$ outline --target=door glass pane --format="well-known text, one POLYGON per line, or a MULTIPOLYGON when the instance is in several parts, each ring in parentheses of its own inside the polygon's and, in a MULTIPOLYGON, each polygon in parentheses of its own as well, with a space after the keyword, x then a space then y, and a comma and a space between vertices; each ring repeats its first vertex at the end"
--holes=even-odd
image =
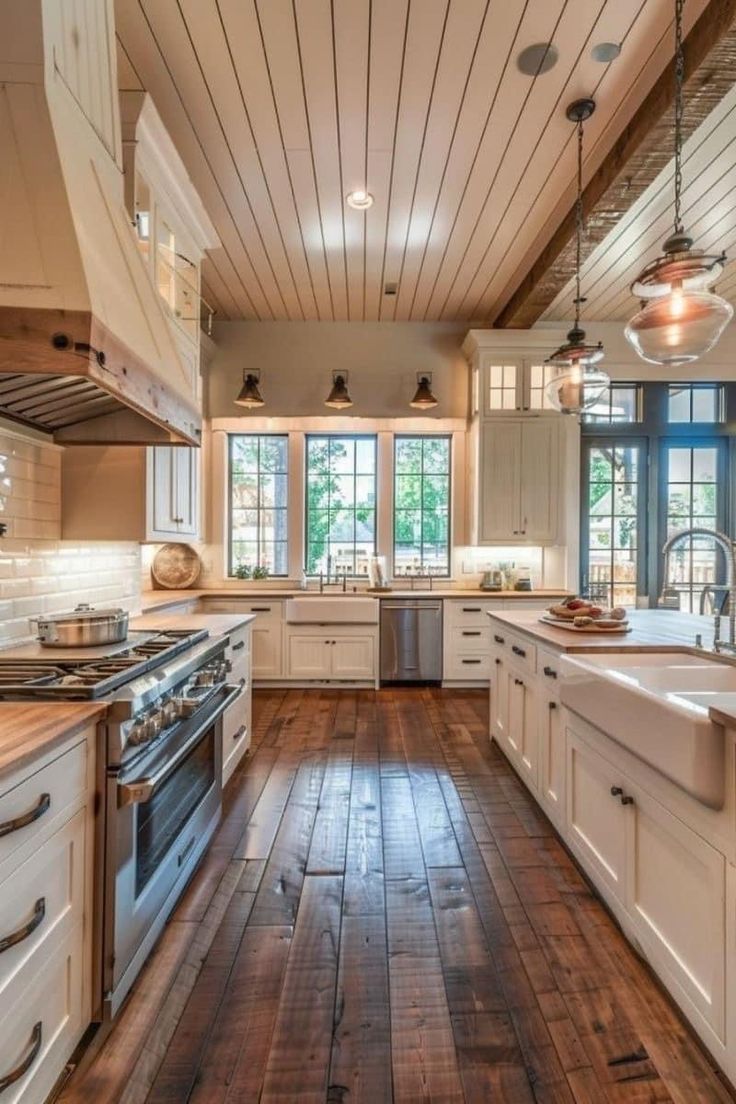
POLYGON ((639 552, 638 513, 638 490, 639 446, 619 446, 613 445, 589 450, 587 490, 589 526, 587 555, 590 597, 607 606, 634 606, 636 602, 639 552))
MULTIPOLYGON (((664 450, 667 479, 666 496, 667 534, 671 536, 680 530, 695 527, 717 529, 717 488, 718 448, 705 446, 701 447, 671 447, 664 450)), ((719 582, 720 554, 712 539, 706 536, 682 538, 671 551, 668 577, 665 581, 665 587, 671 599, 676 599, 681 610, 688 612, 699 612, 702 591, 706 585, 719 582)))

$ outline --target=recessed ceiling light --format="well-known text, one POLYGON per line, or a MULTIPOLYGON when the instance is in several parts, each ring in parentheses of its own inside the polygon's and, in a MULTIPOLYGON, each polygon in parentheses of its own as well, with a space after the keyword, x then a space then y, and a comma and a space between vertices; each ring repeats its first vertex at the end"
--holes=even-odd
POLYGON ((557 48, 551 43, 538 43, 529 46, 522 50, 516 59, 518 69, 527 76, 535 77, 552 69, 558 60, 559 54, 557 48))
POLYGON ((348 205, 352 208, 358 210, 366 210, 371 207, 374 201, 373 195, 363 189, 358 189, 347 194, 346 199, 348 205))
POLYGON ((609 63, 618 58, 621 52, 621 48, 620 44, 611 42, 603 42, 594 46, 591 51, 591 55, 594 60, 601 63, 609 63))

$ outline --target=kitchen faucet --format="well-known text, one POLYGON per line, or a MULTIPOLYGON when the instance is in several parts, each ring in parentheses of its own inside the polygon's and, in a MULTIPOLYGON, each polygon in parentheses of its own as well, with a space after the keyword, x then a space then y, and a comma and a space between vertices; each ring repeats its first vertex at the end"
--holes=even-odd
POLYGON ((662 548, 664 558, 663 581, 660 604, 664 604, 669 572, 671 553, 673 546, 684 538, 704 536, 710 538, 720 546, 726 558, 727 573, 729 638, 727 642, 720 639, 720 628, 721 616, 719 611, 714 614, 714 649, 717 653, 723 649, 736 652, 736 595, 734 588, 736 581, 736 545, 725 533, 705 527, 696 527, 678 530, 668 538, 662 548))

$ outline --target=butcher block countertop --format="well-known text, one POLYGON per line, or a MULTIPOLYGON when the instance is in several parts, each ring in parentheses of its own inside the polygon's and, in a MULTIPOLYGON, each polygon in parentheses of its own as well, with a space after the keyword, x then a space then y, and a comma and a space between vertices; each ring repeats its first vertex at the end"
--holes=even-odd
POLYGON ((641 610, 629 611, 628 619, 633 629, 627 633, 578 633, 541 622, 539 613, 527 610, 509 610, 488 613, 492 620, 506 625, 509 629, 524 632, 541 643, 569 653, 648 651, 683 651, 694 647, 696 634, 701 633, 705 647, 711 647, 713 639, 713 618, 667 610, 641 610))
MULTIPOLYGON (((162 590, 144 592, 141 599, 142 613, 204 598, 229 598, 256 601, 264 599, 286 599, 292 597, 308 598, 313 597, 343 597, 343 591, 332 584, 321 595, 318 589, 307 590, 282 588, 252 588, 162 590)), ((430 591, 427 585, 413 589, 396 588, 385 592, 372 592, 360 589, 354 593, 350 588, 345 593, 345 597, 396 598, 449 598, 461 600, 475 599, 494 600, 553 599, 569 596, 570 592, 563 589, 541 589, 530 591, 490 591, 477 588, 466 589, 443 587, 436 587, 430 591)))
POLYGON ((153 607, 141 615, 132 619, 130 623, 131 629, 137 630, 206 629, 211 636, 224 636, 255 620, 257 615, 248 613, 237 614, 209 613, 167 613, 153 607))
POLYGON ((103 716, 108 706, 103 703, 44 702, 40 703, 16 702, 1 702, 0 707, 0 778, 40 758, 48 752, 103 716))

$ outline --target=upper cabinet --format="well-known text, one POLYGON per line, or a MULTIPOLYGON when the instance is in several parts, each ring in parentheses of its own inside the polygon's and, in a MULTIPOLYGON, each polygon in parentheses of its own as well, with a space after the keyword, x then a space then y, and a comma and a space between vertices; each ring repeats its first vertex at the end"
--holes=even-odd
MULTIPOLYGON (((577 514, 577 474, 575 468, 579 445, 579 428, 576 419, 558 414, 546 400, 545 387, 552 375, 551 366, 545 365, 541 342, 539 351, 518 347, 511 352, 497 348, 499 335, 493 331, 473 331, 463 346, 471 364, 472 396, 468 457, 469 461, 468 544, 550 545, 575 543, 576 537, 572 530, 577 514)), ((525 334, 525 338, 536 340, 536 335, 525 334)))
POLYGON ((199 354, 201 322, 209 327, 212 312, 201 294, 201 264, 206 251, 220 245, 217 235, 149 95, 143 91, 127 90, 120 93, 126 206, 136 233, 140 253, 163 303, 179 353, 195 393, 200 395, 199 354))

